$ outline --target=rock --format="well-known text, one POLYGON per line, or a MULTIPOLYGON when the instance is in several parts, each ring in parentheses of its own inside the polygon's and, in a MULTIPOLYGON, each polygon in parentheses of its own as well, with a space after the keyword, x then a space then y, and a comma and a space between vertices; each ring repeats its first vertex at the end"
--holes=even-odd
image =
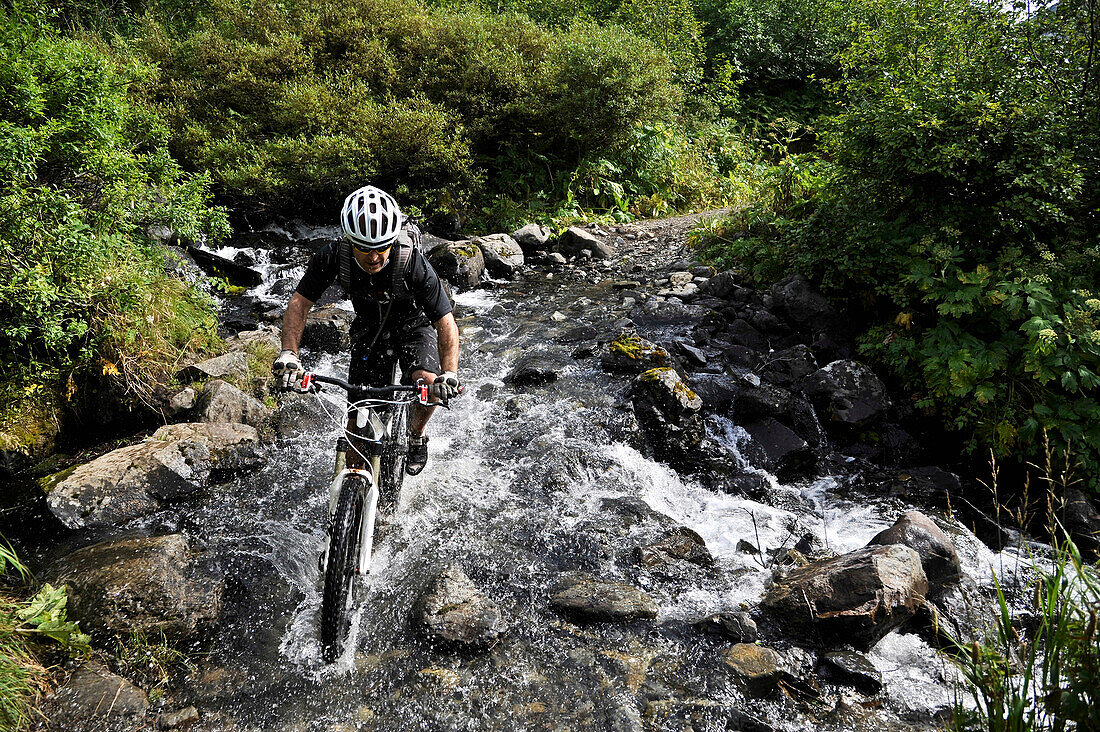
POLYGON ((841 360, 831 363, 808 376, 803 383, 803 391, 813 404, 824 427, 830 432, 839 431, 847 433, 869 427, 882 418, 890 405, 885 386, 868 367, 858 362, 841 360))
POLYGON ((665 349, 628 331, 623 331, 609 343, 601 355, 601 365, 606 371, 636 375, 653 368, 671 366, 671 358, 665 349))
POLYGON ((551 605, 555 612, 582 620, 593 621, 621 622, 656 618, 659 609, 657 603, 648 595, 639 589, 624 583, 601 579, 584 572, 569 572, 560 576, 552 592, 551 605))
POLYGON ((177 373, 178 378, 185 382, 210 379, 210 378, 231 379, 246 378, 249 372, 248 355, 239 351, 235 351, 185 367, 177 373))
POLYGON ((632 393, 632 401, 637 419, 658 459, 676 461, 694 457, 694 452, 706 435, 701 415, 702 401, 673 369, 664 367, 648 370, 635 378, 632 393))
POLYGON ((450 565, 443 570, 421 601, 420 622, 432 638, 446 643, 469 648, 474 647, 481 648, 490 646, 497 641, 505 626, 498 606, 481 594, 458 563, 450 565))
POLYGON ((583 252, 588 252, 592 259, 607 259, 614 255, 612 247, 593 234, 578 227, 570 227, 557 239, 556 246, 561 253, 567 256, 579 256, 583 252))
POLYGON ((768 340, 755 328, 747 321, 739 318, 730 323, 727 334, 732 343, 743 346, 757 352, 767 352, 769 348, 768 340))
POLYGON ((195 246, 187 245, 186 251, 193 261, 207 273, 217 278, 223 278, 229 281, 234 286, 251 288, 262 284, 262 277, 261 273, 246 266, 242 266, 231 260, 195 246))
POLYGON ((157 716, 156 725, 156 729, 183 729, 188 728, 200 720, 199 711, 193 706, 188 707, 172 712, 163 712, 157 716))
POLYGON ((1067 488, 1064 493, 1063 522, 1072 539, 1082 550, 1097 552, 1100 548, 1100 513, 1092 499, 1079 489, 1073 488, 1067 488))
POLYGON ((651 567, 666 563, 672 560, 681 560, 704 566, 713 564, 713 557, 707 548, 705 542, 699 534, 686 527, 680 527, 668 533, 657 543, 646 546, 635 547, 635 559, 644 566, 651 567))
POLYGON ((231 351, 247 351, 259 347, 277 354, 281 349, 280 328, 273 326, 265 326, 255 330, 245 330, 225 339, 225 345, 231 351))
POLYGON ((879 545, 900 544, 910 547, 918 553, 929 584, 929 592, 935 593, 941 590, 947 585, 958 581, 962 575, 962 567, 952 541, 929 517, 918 511, 909 511, 898 518, 894 525, 882 531, 870 540, 869 545, 879 545))
POLYGON ((506 234, 494 234, 473 240, 480 249, 484 258, 486 268, 491 276, 499 278, 511 278, 524 266, 524 255, 518 243, 510 236, 506 234))
POLYGON ((717 271, 714 267, 707 265, 695 265, 690 268, 690 272, 695 279, 708 279, 717 275, 717 271))
POLYGON ((144 719, 150 705, 145 693, 127 680, 112 673, 95 661, 87 661, 80 666, 64 684, 42 702, 42 711, 47 719, 46 729, 55 732, 133 732, 147 728, 144 719))
POLYGON ((723 656, 724 663, 732 670, 734 678, 750 695, 758 697, 764 696, 776 687, 787 673, 781 656, 774 649, 751 643, 738 643, 727 650, 723 656))
POLYGON ((550 246, 551 231, 547 227, 534 223, 530 223, 512 233, 512 237, 519 245, 525 254, 533 252, 540 252, 548 250, 550 246))
POLYGON ((892 630, 913 617, 928 591, 928 583, 917 553, 911 548, 900 545, 866 547, 835 558, 823 560, 792 570, 784 577, 777 579, 764 598, 762 606, 779 624, 786 635, 833 648, 849 644, 860 650, 868 650, 892 630))
POLYGON ((740 611, 734 612, 723 612, 708 616, 694 623, 694 627, 706 633, 718 635, 731 639, 736 643, 752 643, 757 640, 759 633, 755 622, 749 613, 740 611))
POLYGON ((822 666, 829 676, 844 684, 849 684, 867 694, 877 694, 882 688, 881 674, 866 656, 858 652, 845 650, 827 652, 822 655, 822 666))
POLYGON ((258 428, 264 426, 272 415, 272 410, 259 401, 226 382, 217 379, 206 382, 194 416, 201 422, 237 423, 246 424, 258 428))
POLYGON ((343 353, 348 351, 351 345, 350 330, 352 314, 334 305, 311 309, 307 315, 301 342, 302 346, 313 350, 331 353, 343 353))
POLYGON ((185 538, 178 533, 166 536, 108 541, 83 548, 62 558, 48 573, 54 583, 69 585, 69 616, 79 620, 83 629, 106 641, 113 636, 128 637, 137 631, 155 639, 162 632, 173 643, 202 638, 216 626, 221 616, 223 585, 221 576, 193 554, 185 538))
POLYGON ((732 732, 774 732, 774 728, 758 718, 745 711, 743 701, 723 702, 706 699, 659 698, 648 702, 645 711, 646 720, 650 723, 648 728, 655 730, 674 730, 686 732, 700 732, 714 730, 728 730, 732 732))
POLYGON ((681 271, 679 272, 672 272, 669 276, 669 283, 672 288, 680 288, 692 282, 693 278, 690 272, 681 271))
POLYGON ((907 628, 914 630, 931 646, 955 653, 961 647, 968 646, 975 642, 983 643, 994 631, 994 625, 998 610, 993 600, 986 596, 971 578, 964 575, 960 581, 947 587, 923 604, 907 628))
POLYGON ((546 256, 546 260, 554 264, 563 265, 567 263, 566 257, 558 252, 552 252, 546 256))
POLYGON ((598 331, 594 327, 587 325, 579 325, 571 328, 563 333, 555 336, 553 340, 557 343, 568 344, 587 343, 593 341, 598 337, 598 331))
POLYGON ((564 367, 561 361, 554 355, 542 352, 532 352, 519 357, 510 372, 505 376, 504 382, 516 387, 535 386, 553 382, 558 379, 560 370, 564 367))
POLYGON ((782 418, 788 413, 791 402, 791 394, 786 390, 761 381, 752 375, 733 379, 738 389, 732 401, 731 418, 738 423, 767 418, 782 418))
POLYGON ((836 317, 836 311, 825 297, 813 289, 806 278, 800 274, 793 274, 773 285, 771 292, 774 299, 776 310, 798 325, 803 325, 830 320, 836 317))
POLYGON ((819 367, 809 347, 803 344, 798 344, 788 348, 769 354, 761 370, 761 377, 771 383, 784 388, 798 388, 806 377, 817 371, 819 367))
POLYGON ((745 457, 751 463, 772 473, 781 481, 787 481, 812 476, 817 468, 817 457, 809 444, 790 429, 776 420, 768 418, 742 425, 753 441, 744 448, 745 457))
POLYGON ((179 499, 197 493, 210 479, 215 470, 233 470, 257 465, 260 461, 258 450, 259 436, 254 428, 243 424, 182 423, 161 427, 149 440, 112 451, 92 461, 48 479, 51 488, 46 499, 51 512, 67 526, 74 529, 96 526, 115 526, 159 509, 161 502, 179 499))
POLYGON ((725 271, 710 277, 700 288, 704 293, 723 300, 730 300, 734 294, 744 289, 742 286, 742 279, 740 275, 732 271, 725 271))
POLYGON ((198 394, 192 387, 188 386, 181 389, 167 399, 167 403, 163 411, 169 416, 176 416, 185 412, 193 408, 198 400, 198 394))
POLYGON ((470 289, 477 286, 485 267, 485 262, 481 249, 472 241, 449 242, 436 247, 428 255, 428 259, 437 273, 457 287, 464 289, 470 289))
POLYGON ((675 342, 675 348, 679 353, 685 364, 695 367, 705 367, 709 361, 703 351, 682 341, 675 342))

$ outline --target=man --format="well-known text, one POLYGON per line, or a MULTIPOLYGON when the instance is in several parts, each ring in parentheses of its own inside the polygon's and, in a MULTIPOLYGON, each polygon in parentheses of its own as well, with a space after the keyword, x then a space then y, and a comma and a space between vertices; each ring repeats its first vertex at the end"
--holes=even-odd
MULTIPOLYGON (((351 361, 348 382, 375 387, 390 385, 395 364, 401 365, 403 383, 414 384, 421 380, 436 387, 432 391, 445 401, 458 395, 461 390, 457 375, 459 343, 452 307, 437 274, 403 228, 403 218, 395 200, 388 194, 370 185, 349 194, 340 213, 345 242, 332 242, 314 255, 289 302, 282 325, 282 351, 273 365, 273 373, 281 379, 283 388, 290 389, 303 369, 297 353, 309 309, 339 277, 357 314, 351 326, 351 361)), ((420 474, 427 462, 427 438, 423 432, 435 408, 416 404, 409 427, 409 450, 405 471, 412 475, 420 474)), ((349 467, 356 466, 353 451, 348 454, 349 467)), ((349 432, 355 427, 349 419, 349 432)))

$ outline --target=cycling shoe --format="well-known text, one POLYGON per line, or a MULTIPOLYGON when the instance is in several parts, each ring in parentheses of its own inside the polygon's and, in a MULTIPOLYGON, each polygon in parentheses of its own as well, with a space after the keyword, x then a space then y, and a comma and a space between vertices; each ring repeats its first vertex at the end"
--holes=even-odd
POLYGON ((418 437, 410 435, 405 469, 407 474, 415 476, 421 473, 427 464, 428 456, 427 446, 428 440, 427 436, 418 437))

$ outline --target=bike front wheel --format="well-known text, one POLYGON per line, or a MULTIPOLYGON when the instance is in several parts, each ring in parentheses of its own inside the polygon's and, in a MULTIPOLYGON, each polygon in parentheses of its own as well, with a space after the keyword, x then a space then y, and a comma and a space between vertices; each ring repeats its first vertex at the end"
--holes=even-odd
POLYGON ((409 409, 407 405, 394 406, 393 420, 389 437, 384 441, 380 465, 379 485, 380 489, 379 509, 388 515, 396 504, 404 476, 408 449, 408 435, 407 422, 409 409))
POLYGON ((358 475, 348 475, 342 483, 331 527, 321 607, 320 633, 323 659, 325 663, 333 663, 340 654, 343 639, 348 627, 350 616, 349 608, 356 567, 359 530, 363 507, 362 502, 364 479, 358 475))

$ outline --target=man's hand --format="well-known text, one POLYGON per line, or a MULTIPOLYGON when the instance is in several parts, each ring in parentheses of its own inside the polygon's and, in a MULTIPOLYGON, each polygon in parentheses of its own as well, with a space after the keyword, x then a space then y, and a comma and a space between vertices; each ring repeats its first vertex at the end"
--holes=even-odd
POLYGON ((460 394, 462 390, 462 387, 455 372, 446 372, 437 377, 432 387, 432 391, 441 401, 446 402, 460 394))
POLYGON ((279 380, 279 384, 283 390, 291 390, 295 386, 294 382, 298 380, 299 376, 304 370, 300 361, 297 353, 291 350, 283 350, 273 364, 272 368, 272 372, 279 380))

